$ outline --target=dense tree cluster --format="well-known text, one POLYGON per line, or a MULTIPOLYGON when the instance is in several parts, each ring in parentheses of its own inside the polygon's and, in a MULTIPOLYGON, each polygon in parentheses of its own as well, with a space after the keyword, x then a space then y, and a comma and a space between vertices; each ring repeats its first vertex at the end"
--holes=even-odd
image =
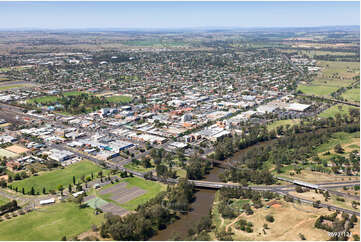
POLYGON ((350 229, 354 227, 354 226, 357 221, 357 217, 354 215, 351 216, 343 212, 341 216, 338 216, 339 212, 333 212, 335 213, 326 216, 322 215, 317 219, 314 226, 317 228, 325 230, 329 232, 337 232, 339 233, 334 233, 332 237, 329 239, 336 241, 347 241, 350 234, 350 229), (324 221, 329 221, 328 223, 324 223, 324 221))
MULTIPOLYGON (((303 123, 290 127, 285 131, 277 131, 277 133, 284 133, 283 136, 265 145, 253 146, 247 152, 242 153, 238 161, 229 168, 221 175, 221 179, 226 181, 238 182, 246 186, 248 182, 259 184, 272 184, 276 182, 265 164, 274 164, 277 172, 280 173, 283 165, 298 164, 307 164, 309 158, 317 156, 316 147, 328 141, 333 133, 338 132, 345 132, 352 133, 360 130, 358 113, 352 109, 349 116, 345 115, 344 117, 337 116, 335 119, 331 118, 327 119, 315 120, 307 124, 303 123)), ((334 171, 338 170, 344 164, 351 164, 356 172, 358 163, 357 158, 357 154, 352 154, 352 159, 340 158, 333 158, 337 166, 334 169, 334 171)), ((219 145, 230 147, 237 142, 238 138, 225 140, 219 145)), ((314 165, 321 164, 320 159, 315 159, 316 163, 312 164, 315 170, 323 171, 321 168, 314 165)), ((255 137, 264 136, 267 132, 261 130, 255 137)), ((296 172, 301 172, 300 168, 296 172)), ((252 138, 254 141, 258 139, 252 138)))
POLYGON ((186 168, 186 175, 188 179, 194 180, 198 180, 203 178, 209 171, 212 167, 211 161, 203 159, 197 156, 190 157, 192 158, 188 160, 186 168))
MULTIPOLYGON (((250 189, 243 189, 238 187, 236 188, 221 188, 219 192, 220 192, 220 200, 218 206, 218 210, 223 218, 233 218, 239 215, 239 210, 235 210, 230 205, 231 199, 248 199, 252 201, 254 209, 261 208, 263 205, 261 199, 262 197, 268 199, 276 198, 277 194, 268 191, 262 192, 254 191, 250 189)), ((248 214, 253 214, 253 211, 248 203, 243 205, 242 209, 248 214)))

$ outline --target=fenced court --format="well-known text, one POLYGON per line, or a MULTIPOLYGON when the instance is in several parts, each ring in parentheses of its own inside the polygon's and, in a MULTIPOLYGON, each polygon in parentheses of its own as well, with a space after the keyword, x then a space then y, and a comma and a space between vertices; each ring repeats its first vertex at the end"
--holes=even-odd
POLYGON ((128 184, 124 183, 120 183, 108 188, 101 191, 100 192, 101 195, 110 194, 111 194, 110 200, 111 199, 121 204, 132 200, 146 193, 146 191, 137 187, 129 187, 128 184))

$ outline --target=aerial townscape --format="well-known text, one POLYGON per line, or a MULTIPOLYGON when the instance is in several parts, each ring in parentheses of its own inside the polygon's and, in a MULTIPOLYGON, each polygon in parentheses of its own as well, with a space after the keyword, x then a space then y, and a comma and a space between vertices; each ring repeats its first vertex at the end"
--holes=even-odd
MULTIPOLYGON (((1 25, 0 36, 0 241, 54 241, 67 240, 136 241, 153 240, 214 241, 219 240, 234 241, 324 241, 329 240, 360 241, 360 26, 352 23, 308 26, 294 26, 286 21, 290 27, 254 27, 114 28, 41 28, 27 29, 27 25, 11 29, 1 25)), ((20 8, 21 4, 14 4, 14 9, 20 8)))

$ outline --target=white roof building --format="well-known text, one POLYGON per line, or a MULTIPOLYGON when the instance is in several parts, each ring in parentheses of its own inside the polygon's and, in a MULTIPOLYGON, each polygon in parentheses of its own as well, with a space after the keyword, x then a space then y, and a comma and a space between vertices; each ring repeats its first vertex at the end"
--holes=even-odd
POLYGON ((45 205, 55 203, 55 198, 51 198, 46 200, 41 200, 40 203, 40 205, 45 205))
POLYGON ((311 105, 296 103, 292 103, 290 104, 286 107, 285 108, 286 110, 297 111, 302 112, 304 111, 311 106, 311 105))

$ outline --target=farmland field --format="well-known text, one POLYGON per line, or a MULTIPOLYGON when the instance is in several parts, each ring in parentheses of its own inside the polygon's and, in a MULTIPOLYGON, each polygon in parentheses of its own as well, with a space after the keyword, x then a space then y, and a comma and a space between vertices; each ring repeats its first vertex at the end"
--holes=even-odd
POLYGON ((29 240, 37 241, 42 240, 60 240, 64 235, 68 239, 90 229, 91 225, 95 224, 98 225, 103 221, 103 215, 94 215, 94 210, 91 208, 81 208, 76 204, 67 202, 69 203, 61 203, 39 209, 39 210, 19 216, 10 220, 1 222, 0 231, 0 240, 10 240, 14 241, 29 240))
POLYGON ((300 54, 305 54, 311 57, 313 57, 315 55, 355 55, 355 53, 349 52, 328 51, 312 50, 307 50, 305 51, 300 51, 299 50, 300 54))
POLYGON ((342 97, 349 101, 360 102, 360 88, 351 88, 353 89, 348 89, 347 91, 342 94, 342 97))
POLYGON ((318 75, 313 81, 306 85, 299 85, 297 89, 304 93, 310 95, 323 96, 330 97, 330 94, 335 91, 341 87, 345 87, 350 85, 355 81, 351 79, 356 76, 360 73, 359 62, 341 62, 323 61, 319 61, 318 64, 322 69, 318 74, 318 75))
POLYGON ((31 187, 34 187, 35 191, 41 193, 44 186, 47 192, 51 189, 56 190, 59 185, 63 185, 66 189, 68 185, 73 183, 73 176, 75 176, 76 180, 79 180, 82 175, 89 176, 93 172, 94 176, 95 174, 102 169, 90 161, 81 161, 67 167, 63 169, 57 169, 52 171, 41 173, 37 176, 33 176, 22 180, 13 182, 12 185, 15 189, 16 186, 20 192, 23 187, 25 190, 25 192, 29 192, 31 189, 31 187))

